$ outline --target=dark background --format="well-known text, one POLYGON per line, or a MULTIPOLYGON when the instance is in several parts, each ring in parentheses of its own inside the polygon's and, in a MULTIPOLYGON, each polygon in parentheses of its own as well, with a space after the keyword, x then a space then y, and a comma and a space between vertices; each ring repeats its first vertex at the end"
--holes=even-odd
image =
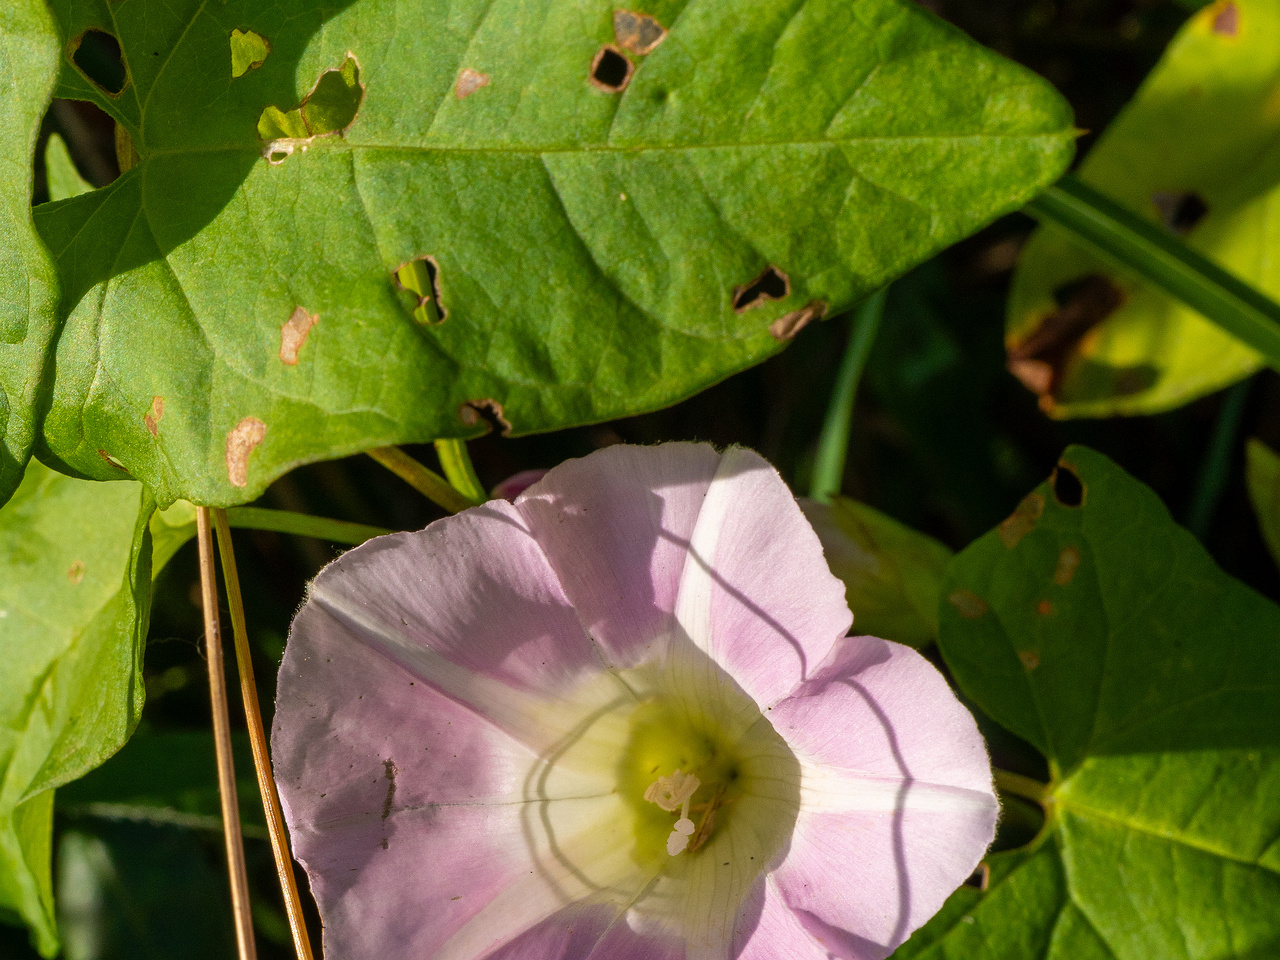
MULTIPOLYGON (((1034 223, 1017 214, 1003 219, 896 282, 858 399, 844 484, 845 491, 959 549, 1007 515, 1024 494, 1048 475, 1064 446, 1077 441, 1101 450, 1157 491, 1175 517, 1184 522, 1198 509, 1199 534, 1225 570, 1280 601, 1280 577, 1266 552, 1243 486, 1243 442, 1252 435, 1280 448, 1280 378, 1271 372, 1167 415, 1054 423, 1004 368, 1003 310, 1011 269, 1034 223), (1225 440, 1226 459, 1209 454, 1215 434, 1225 440), (1217 471, 1227 478, 1219 490, 1203 479, 1217 471)), ((114 919, 95 928, 101 944, 71 958, 230 958, 234 953, 221 835, 214 831, 113 820, 85 812, 94 788, 133 776, 123 753, 58 807, 55 849, 93 849, 86 861, 100 866, 99 912, 114 919)), ((614 422, 521 439, 484 438, 470 444, 477 471, 487 487, 524 468, 547 467, 611 443, 695 439, 752 446, 774 462, 799 494, 807 492, 814 448, 849 329, 847 316, 809 327, 779 356, 666 411, 614 422)), ((1046 76, 1070 100, 1082 129, 1081 154, 1131 96, 1195 1, 1148 0, 936 0, 923 4, 986 44, 1046 76)), ((205 736, 210 724, 194 545, 186 546, 158 579, 145 667, 148 700, 138 738, 185 732, 205 736)), ((252 531, 235 532, 261 697, 269 714, 277 663, 305 584, 338 550, 325 542, 252 531)), ((441 511, 371 460, 359 457, 305 467, 274 484, 262 504, 399 529, 421 528, 441 511)), ((81 169, 99 184, 116 175, 111 125, 82 105, 55 104, 45 125, 71 141, 81 169)), ((267 843, 247 840, 260 956, 270 960, 292 957, 267 843)), ((998 764, 1035 775, 1040 762, 1026 747, 991 732, 998 764)), ((1 960, 36 960, 22 931, 0 925, 1 960)), ((1002 843, 1023 841, 1035 825, 1033 813, 1022 824, 1012 808, 1002 843)), ((212 764, 203 787, 206 805, 214 795, 212 764)), ((409 451, 434 468, 430 446, 409 451)), ((241 799, 252 825, 255 793, 241 799)), ((175 792, 192 787, 173 772, 175 792)), ((244 728, 233 702, 233 724, 244 728)))

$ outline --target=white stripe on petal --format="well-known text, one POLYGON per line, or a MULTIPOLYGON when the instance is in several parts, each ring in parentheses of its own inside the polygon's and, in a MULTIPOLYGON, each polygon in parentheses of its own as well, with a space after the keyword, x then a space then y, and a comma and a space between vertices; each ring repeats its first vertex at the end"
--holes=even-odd
POLYGON ((859 775, 855 772, 801 760, 800 815, 828 813, 884 813, 900 810, 952 814, 966 814, 997 809, 998 804, 993 795, 960 787, 905 779, 889 779, 859 775))

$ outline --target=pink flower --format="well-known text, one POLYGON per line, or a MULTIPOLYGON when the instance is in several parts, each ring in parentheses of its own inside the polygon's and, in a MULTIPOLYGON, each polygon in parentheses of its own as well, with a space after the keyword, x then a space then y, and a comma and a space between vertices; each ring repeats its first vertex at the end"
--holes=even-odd
POLYGON ((851 621, 843 586, 828 571, 818 541, 777 472, 750 450, 668 443, 657 447, 615 446, 555 468, 514 502, 493 501, 415 532, 379 538, 342 556, 318 576, 293 627, 281 673, 273 740, 281 795, 297 853, 306 867, 325 923, 325 954, 337 960, 641 960, 794 960, 884 957, 932 914, 977 865, 993 836, 998 811, 985 747, 972 719, 935 669, 912 649, 870 637, 845 638, 851 621))

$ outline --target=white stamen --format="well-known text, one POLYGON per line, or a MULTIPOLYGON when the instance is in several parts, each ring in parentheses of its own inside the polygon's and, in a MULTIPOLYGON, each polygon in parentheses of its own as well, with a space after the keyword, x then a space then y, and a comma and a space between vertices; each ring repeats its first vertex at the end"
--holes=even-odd
POLYGON ((661 777, 647 788, 644 795, 645 800, 656 804, 665 811, 673 812, 679 807, 681 814, 666 842, 666 848, 669 855, 676 856, 686 849, 695 830, 695 826, 689 816, 689 809, 692 796, 701 785, 700 779, 691 774, 685 774, 677 768, 670 776, 661 777))

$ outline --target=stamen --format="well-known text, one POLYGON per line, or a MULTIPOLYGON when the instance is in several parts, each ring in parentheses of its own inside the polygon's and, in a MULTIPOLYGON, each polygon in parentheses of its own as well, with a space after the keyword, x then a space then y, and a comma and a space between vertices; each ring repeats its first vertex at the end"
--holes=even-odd
POLYGON ((679 807, 681 814, 666 842, 666 848, 669 855, 676 856, 686 849, 696 828, 689 816, 690 800, 701 784, 700 780, 692 774, 685 774, 677 768, 670 776, 661 777, 647 788, 644 795, 645 800, 656 804, 665 811, 673 812, 679 807))

